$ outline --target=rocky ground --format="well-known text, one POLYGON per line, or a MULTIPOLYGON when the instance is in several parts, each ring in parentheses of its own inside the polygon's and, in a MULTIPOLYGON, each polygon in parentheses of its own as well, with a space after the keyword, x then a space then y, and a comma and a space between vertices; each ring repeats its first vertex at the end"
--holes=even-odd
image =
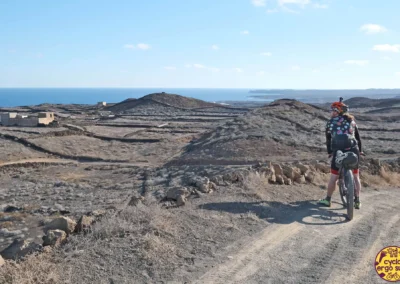
MULTIPOLYGON (((300 221, 289 216, 312 214, 313 202, 322 196, 329 174, 323 131, 329 113, 323 107, 307 105, 293 100, 283 100, 255 108, 231 107, 165 94, 157 94, 103 108, 84 105, 44 105, 5 109, 1 111, 54 111, 61 126, 56 128, 0 127, 1 150, 0 159, 0 253, 6 262, 3 266, 0 258, 0 283, 164 283, 168 281, 211 283, 229 279, 250 279, 248 283, 262 283, 260 275, 264 275, 259 266, 240 266, 242 277, 232 272, 236 267, 225 263, 244 256, 233 247, 240 239, 252 242, 257 234, 273 234, 274 225, 300 221)), ((397 198, 400 163, 398 158, 400 122, 393 118, 393 113, 371 112, 371 108, 354 110, 368 157, 363 159, 361 173, 366 196, 372 196, 378 191, 397 198)), ((321 219, 344 222, 343 215, 319 210, 321 219)), ((312 282, 307 275, 302 283, 312 282)), ((278 279, 270 276, 271 283, 278 279)), ((380 202, 386 201, 383 194, 380 202)))

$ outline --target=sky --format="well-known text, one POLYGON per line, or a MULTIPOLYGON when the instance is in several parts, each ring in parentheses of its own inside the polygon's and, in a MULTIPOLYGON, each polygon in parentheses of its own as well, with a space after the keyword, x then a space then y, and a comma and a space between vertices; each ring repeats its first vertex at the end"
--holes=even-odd
POLYGON ((63 1, 45 0, 0 0, 0 87, 101 87, 124 88, 128 87, 203 88, 266 88, 323 89, 400 88, 400 0, 185 0, 68 0, 63 1))

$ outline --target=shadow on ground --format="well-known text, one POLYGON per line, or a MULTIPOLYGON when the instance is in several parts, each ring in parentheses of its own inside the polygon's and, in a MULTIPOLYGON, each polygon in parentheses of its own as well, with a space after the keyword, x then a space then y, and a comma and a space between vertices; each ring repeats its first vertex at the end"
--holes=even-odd
POLYGON ((337 202, 333 208, 322 207, 315 202, 317 201, 301 201, 289 203, 285 203, 272 201, 261 201, 259 202, 233 202, 211 203, 207 203, 198 207, 202 209, 227 212, 234 214, 245 214, 252 213, 256 215, 261 219, 268 221, 269 223, 288 224, 296 222, 308 225, 333 225, 347 222, 345 211, 342 207, 337 207, 337 202))

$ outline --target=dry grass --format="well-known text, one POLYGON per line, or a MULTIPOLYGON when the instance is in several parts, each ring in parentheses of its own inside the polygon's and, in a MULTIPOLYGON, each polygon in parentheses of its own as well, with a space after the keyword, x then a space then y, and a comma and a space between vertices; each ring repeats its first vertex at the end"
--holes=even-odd
POLYGON ((257 199, 262 199, 263 194, 265 191, 269 186, 268 178, 265 174, 265 173, 254 172, 250 172, 244 179, 242 182, 243 186, 243 192, 246 196, 253 197, 257 199))
POLYGON ((380 170, 379 175, 373 175, 366 173, 362 173, 361 176, 361 180, 364 185, 383 186, 391 185, 394 186, 398 186, 400 183, 400 173, 388 171, 386 170, 382 167, 380 170))
POLYGON ((8 217, 10 219, 8 220, 17 221, 22 221, 28 217, 28 214, 23 212, 19 212, 5 213, 1 212, 0 215, 0 219, 8 217))
POLYGON ((0 225, 0 229, 5 228, 10 229, 14 226, 13 222, 9 221, 4 221, 6 222, 1 222, 0 225))
POLYGON ((54 284, 61 283, 67 272, 54 262, 54 260, 50 254, 41 254, 39 255, 33 255, 29 256, 23 261, 18 263, 14 261, 7 261, 5 265, 0 269, 0 283, 5 284, 54 284))

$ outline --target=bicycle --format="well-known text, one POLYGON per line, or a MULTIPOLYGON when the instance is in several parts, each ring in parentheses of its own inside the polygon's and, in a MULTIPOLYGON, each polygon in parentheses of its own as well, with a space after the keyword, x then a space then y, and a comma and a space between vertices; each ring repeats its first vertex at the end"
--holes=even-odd
POLYGON ((358 162, 358 156, 352 152, 343 152, 340 150, 338 150, 336 156, 335 162, 339 170, 339 176, 338 180, 339 190, 342 202, 344 206, 347 210, 347 218, 349 221, 353 219, 354 211, 354 197, 355 185, 354 178, 352 170, 357 166, 358 162))

